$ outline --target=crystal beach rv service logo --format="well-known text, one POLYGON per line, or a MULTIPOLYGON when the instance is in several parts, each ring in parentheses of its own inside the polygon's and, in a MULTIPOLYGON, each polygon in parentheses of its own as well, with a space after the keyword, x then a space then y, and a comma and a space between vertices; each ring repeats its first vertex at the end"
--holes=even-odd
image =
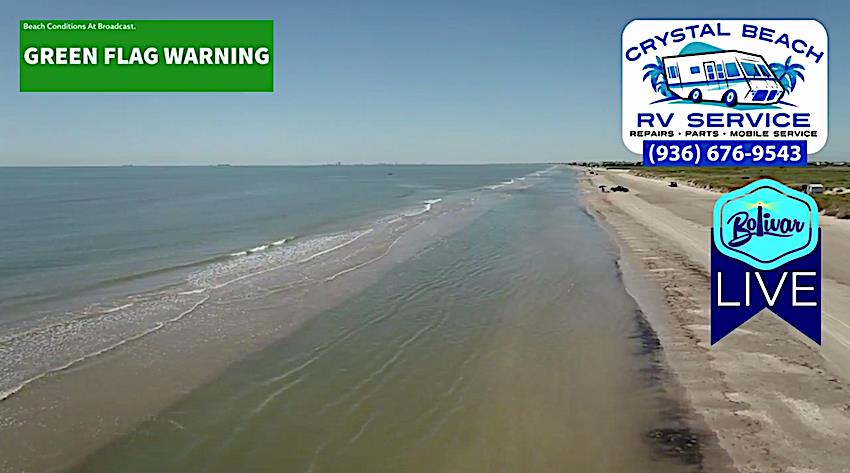
POLYGON ((644 155, 644 165, 737 165, 806 165, 807 156, 822 149, 827 140, 828 36, 822 24, 814 20, 634 20, 625 27, 622 36, 622 127, 624 143, 630 151, 644 155))
POLYGON ((713 218, 711 264, 712 291, 711 300, 711 344, 715 343, 766 307, 817 343, 821 341, 821 255, 817 205, 812 197, 770 179, 762 179, 723 196, 715 204, 713 218))

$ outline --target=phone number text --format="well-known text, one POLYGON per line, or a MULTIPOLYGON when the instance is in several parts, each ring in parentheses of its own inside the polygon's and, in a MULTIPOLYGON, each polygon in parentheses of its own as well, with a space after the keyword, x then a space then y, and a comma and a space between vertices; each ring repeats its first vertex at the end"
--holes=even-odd
POLYGON ((806 141, 751 141, 717 140, 713 141, 691 140, 648 140, 643 142, 643 166, 807 166, 807 152, 806 141))

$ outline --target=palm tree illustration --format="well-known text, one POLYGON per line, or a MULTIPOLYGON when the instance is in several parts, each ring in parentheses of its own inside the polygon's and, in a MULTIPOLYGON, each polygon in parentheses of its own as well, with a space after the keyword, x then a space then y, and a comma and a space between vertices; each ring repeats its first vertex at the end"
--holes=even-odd
POLYGON ((789 94, 793 91, 796 86, 798 78, 803 81, 805 80, 801 71, 806 70, 802 64, 791 63, 791 56, 789 56, 784 63, 774 63, 770 64, 771 70, 775 73, 783 87, 789 94))
POLYGON ((655 91, 658 92, 667 97, 671 97, 673 95, 668 88, 666 81, 666 77, 664 73, 664 67, 660 57, 656 56, 656 62, 647 64, 642 69, 647 71, 643 77, 643 82, 650 78, 650 84, 655 91))

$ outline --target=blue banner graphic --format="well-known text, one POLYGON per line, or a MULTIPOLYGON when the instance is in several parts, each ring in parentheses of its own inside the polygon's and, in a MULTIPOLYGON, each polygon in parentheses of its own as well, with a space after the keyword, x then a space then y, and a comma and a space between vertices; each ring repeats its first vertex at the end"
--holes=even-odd
POLYGON ((817 204, 812 197, 769 179, 762 179, 722 196, 715 204, 711 242, 711 345, 717 342, 764 309, 769 309, 816 343, 821 344, 821 231, 819 227, 817 204))
POLYGON ((765 308, 770 310, 816 343, 821 344, 821 251, 819 239, 815 249, 807 255, 769 271, 760 271, 745 263, 725 255, 719 251, 712 236, 711 268, 712 280, 711 311, 711 345, 716 343, 765 308))
POLYGON ((707 167, 730 166, 757 166, 761 167, 784 166, 807 166, 807 142, 796 140, 768 141, 700 140, 645 140, 643 144, 643 166, 694 166, 707 167))

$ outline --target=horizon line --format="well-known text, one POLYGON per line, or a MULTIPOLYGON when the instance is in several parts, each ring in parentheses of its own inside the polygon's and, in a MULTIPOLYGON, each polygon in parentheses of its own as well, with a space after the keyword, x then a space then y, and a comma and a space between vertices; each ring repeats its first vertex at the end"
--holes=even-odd
POLYGON ((8 165, 0 164, 0 169, 9 168, 110 168, 161 167, 332 167, 355 166, 482 166, 505 165, 514 165, 569 164, 565 162, 503 162, 481 163, 369 163, 333 163, 303 164, 287 163, 265 164, 240 164, 222 163, 200 164, 92 164, 48 165, 35 164, 31 165, 8 165))

